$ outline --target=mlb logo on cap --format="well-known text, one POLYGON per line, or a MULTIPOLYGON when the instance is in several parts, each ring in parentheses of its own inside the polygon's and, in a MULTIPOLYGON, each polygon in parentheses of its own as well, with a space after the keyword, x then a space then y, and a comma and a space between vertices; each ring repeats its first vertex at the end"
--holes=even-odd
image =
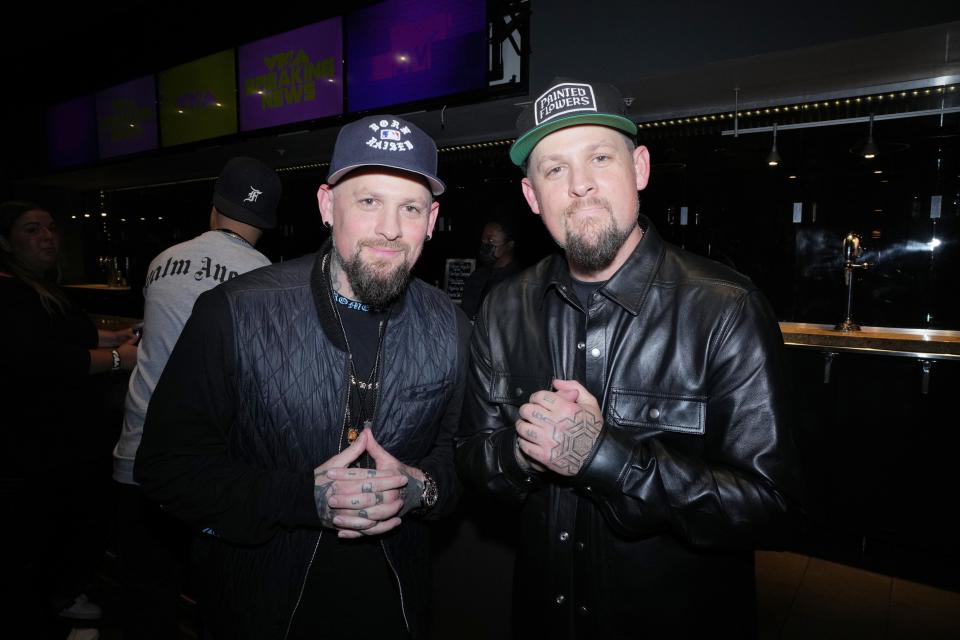
POLYGON ((401 141, 401 135, 400 131, 393 129, 380 129, 380 139, 384 140, 401 141))

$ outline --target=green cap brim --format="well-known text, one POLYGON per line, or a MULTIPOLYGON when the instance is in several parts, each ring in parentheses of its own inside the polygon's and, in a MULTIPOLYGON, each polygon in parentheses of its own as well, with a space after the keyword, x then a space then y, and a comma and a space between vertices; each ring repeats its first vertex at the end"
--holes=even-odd
POLYGON ((631 135, 636 135, 637 127, 635 123, 627 118, 618 115, 590 113, 591 114, 577 114, 559 118, 545 122, 539 126, 532 129, 517 139, 511 147, 509 153, 511 161, 517 166, 522 166, 524 162, 540 140, 546 136, 558 130, 572 126, 592 124, 610 127, 631 135))

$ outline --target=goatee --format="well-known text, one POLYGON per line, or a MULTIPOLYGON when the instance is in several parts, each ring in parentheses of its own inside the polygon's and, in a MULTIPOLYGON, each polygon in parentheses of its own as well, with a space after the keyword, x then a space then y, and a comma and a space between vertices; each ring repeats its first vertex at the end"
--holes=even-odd
POLYGON ((410 279, 411 266, 407 264, 406 259, 395 267, 389 269, 385 264, 376 262, 370 263, 364 262, 361 257, 362 246, 374 246, 407 250, 406 246, 399 243, 381 242, 383 243, 366 243, 358 247, 349 259, 345 259, 333 245, 336 256, 355 296, 359 301, 377 309, 387 308, 403 293, 410 279))
POLYGON ((636 218, 627 226, 621 229, 617 225, 609 202, 601 198, 596 198, 567 208, 563 215, 567 231, 565 250, 568 261, 579 270, 589 272, 598 272, 608 267, 616 257, 618 252, 632 232, 637 223, 636 218), (597 220, 593 226, 600 226, 593 234, 584 233, 582 226, 580 232, 572 230, 569 224, 570 217, 579 209, 587 207, 601 207, 609 213, 609 219, 605 221, 597 220))

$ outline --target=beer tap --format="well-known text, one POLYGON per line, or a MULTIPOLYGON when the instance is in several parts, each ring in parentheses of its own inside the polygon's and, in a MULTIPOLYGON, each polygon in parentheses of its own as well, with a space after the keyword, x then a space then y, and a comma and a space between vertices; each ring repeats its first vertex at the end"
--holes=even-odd
POLYGON ((868 263, 860 261, 863 251, 860 235, 852 231, 846 235, 843 241, 841 254, 844 265, 844 277, 847 290, 846 315, 845 319, 833 328, 839 331, 859 331, 860 327, 852 318, 852 294, 854 278, 854 271, 860 269, 865 270, 872 266, 868 263))

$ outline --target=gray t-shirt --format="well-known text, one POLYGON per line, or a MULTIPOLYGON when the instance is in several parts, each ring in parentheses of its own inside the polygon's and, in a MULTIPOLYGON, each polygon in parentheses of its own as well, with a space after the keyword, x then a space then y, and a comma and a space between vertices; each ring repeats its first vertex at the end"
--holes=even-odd
POLYGON ((124 484, 133 484, 133 463, 140 443, 145 416, 152 393, 196 301, 200 294, 235 276, 271 264, 267 258, 240 238, 220 231, 208 231, 193 239, 168 248, 151 262, 146 276, 143 337, 139 344, 137 363, 130 376, 121 436, 114 450, 113 479, 124 484))

